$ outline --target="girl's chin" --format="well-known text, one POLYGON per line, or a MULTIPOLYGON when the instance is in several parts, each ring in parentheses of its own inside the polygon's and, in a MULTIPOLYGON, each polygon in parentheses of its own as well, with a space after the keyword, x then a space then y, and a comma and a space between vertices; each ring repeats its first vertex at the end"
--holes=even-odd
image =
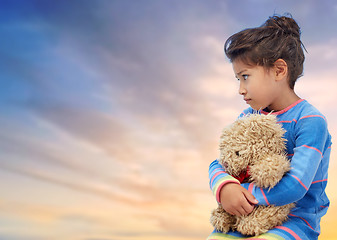
POLYGON ((265 109, 267 107, 260 106, 250 105, 251 107, 252 108, 257 111, 260 111, 265 109))

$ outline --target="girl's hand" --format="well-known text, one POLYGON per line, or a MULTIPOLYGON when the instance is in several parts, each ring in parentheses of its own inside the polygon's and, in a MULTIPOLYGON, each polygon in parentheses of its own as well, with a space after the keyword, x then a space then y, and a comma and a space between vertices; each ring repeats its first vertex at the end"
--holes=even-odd
POLYGON ((229 183, 225 185, 224 185, 220 191, 220 198, 221 204, 224 210, 229 213, 236 216, 247 215, 252 212, 254 208, 254 204, 257 204, 258 202, 255 198, 250 192, 240 185, 235 183, 229 183))

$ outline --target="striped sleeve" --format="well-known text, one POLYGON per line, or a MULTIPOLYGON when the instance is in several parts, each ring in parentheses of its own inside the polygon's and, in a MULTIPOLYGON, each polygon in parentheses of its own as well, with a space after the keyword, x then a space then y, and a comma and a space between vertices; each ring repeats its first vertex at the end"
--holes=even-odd
POLYGON ((269 190, 267 189, 258 188, 249 183, 242 184, 242 186, 249 190, 256 198, 259 202, 259 204, 266 205, 272 204, 279 205, 283 205, 298 201, 306 194, 314 180, 314 178, 321 174, 320 178, 324 179, 324 171, 317 171, 323 158, 324 153, 330 143, 330 136, 327 129, 327 123, 323 117, 319 116, 320 117, 311 117, 301 118, 296 125, 294 134, 295 138, 295 143, 294 154, 291 161, 291 169, 274 188, 269 190))
POLYGON ((224 168, 219 164, 218 160, 215 160, 210 164, 209 169, 209 184, 212 191, 215 196, 218 203, 220 203, 220 191, 223 186, 228 183, 235 183, 240 184, 240 182, 236 179, 230 175, 226 173, 224 168))

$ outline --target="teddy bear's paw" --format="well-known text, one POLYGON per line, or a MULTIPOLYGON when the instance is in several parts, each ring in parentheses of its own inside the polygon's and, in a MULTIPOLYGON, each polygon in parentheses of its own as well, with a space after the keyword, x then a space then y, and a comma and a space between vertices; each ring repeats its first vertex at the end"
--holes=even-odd
POLYGON ((249 235, 256 236, 260 235, 275 227, 276 226, 281 224, 288 219, 288 215, 290 211, 294 206, 294 204, 289 204, 282 206, 259 206, 254 209, 252 213, 247 216, 239 216, 237 222, 236 227, 239 232, 245 235, 249 235))
POLYGON ((254 222, 250 221, 238 221, 238 222, 235 227, 237 231, 244 235, 251 236, 258 236, 268 231, 269 229, 267 226, 260 223, 256 220, 254 222))
POLYGON ((223 208, 219 206, 217 209, 215 209, 212 211, 210 221, 212 225, 213 225, 215 229, 224 233, 226 233, 231 229, 233 229, 233 225, 234 225, 236 221, 235 217, 226 212, 223 208))
POLYGON ((260 227, 254 226, 248 225, 250 226, 244 225, 238 225, 236 230, 242 234, 248 236, 258 236, 262 234, 267 232, 269 230, 267 229, 261 229, 260 227))

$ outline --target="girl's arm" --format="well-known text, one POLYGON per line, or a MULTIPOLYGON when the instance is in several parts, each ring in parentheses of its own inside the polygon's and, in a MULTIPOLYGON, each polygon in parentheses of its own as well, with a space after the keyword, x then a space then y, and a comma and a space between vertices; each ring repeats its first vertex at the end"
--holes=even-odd
POLYGON ((224 210, 233 215, 241 216, 242 215, 246 215, 253 211, 253 205, 258 203, 254 196, 247 190, 241 186, 239 181, 230 175, 226 173, 222 166, 215 160, 210 164, 209 170, 210 186, 213 192, 216 197, 217 201, 221 205, 224 210))
POLYGON ((256 187, 251 183, 241 184, 254 195, 259 202, 260 205, 267 205, 271 204, 278 205, 283 205, 295 202, 303 198, 303 197, 307 192, 313 181, 321 162, 326 145, 330 137, 327 130, 327 124, 324 118, 320 116, 305 118, 300 119, 296 124, 295 133, 295 143, 294 154, 291 161, 291 169, 274 188, 269 190, 256 187))
POLYGON ((220 191, 223 186, 228 183, 233 183, 240 184, 240 181, 228 174, 223 167, 219 164, 218 160, 215 160, 210 164, 209 169, 209 184, 212 191, 218 203, 220 203, 220 191))

